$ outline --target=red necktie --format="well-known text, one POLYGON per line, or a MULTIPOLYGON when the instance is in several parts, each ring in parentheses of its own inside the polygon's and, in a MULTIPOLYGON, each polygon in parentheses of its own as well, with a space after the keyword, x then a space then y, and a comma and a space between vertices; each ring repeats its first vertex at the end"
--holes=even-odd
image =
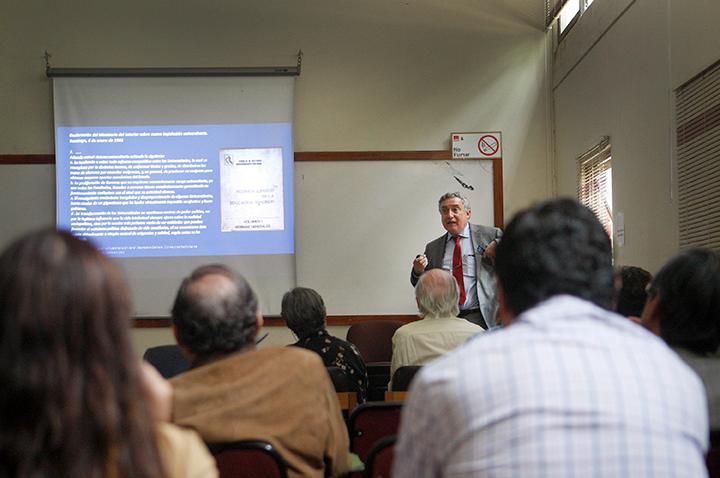
POLYGON ((452 274, 457 282, 459 290, 459 305, 463 305, 466 299, 466 293, 464 285, 462 261, 461 238, 458 234, 455 237, 455 246, 453 256, 452 274))

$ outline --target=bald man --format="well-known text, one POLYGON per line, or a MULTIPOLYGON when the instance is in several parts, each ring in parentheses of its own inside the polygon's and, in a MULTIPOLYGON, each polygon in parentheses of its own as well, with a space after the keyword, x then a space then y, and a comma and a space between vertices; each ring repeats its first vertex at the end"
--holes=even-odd
POLYGON ((294 347, 268 347, 258 350, 255 345, 256 335, 263 322, 256 295, 245 279, 220 264, 199 267, 183 281, 172 309, 173 330, 179 346, 192 366, 191 370, 177 376, 171 381, 174 391, 172 417, 176 424, 196 430, 207 443, 224 443, 248 439, 260 439, 270 442, 287 462, 289 478, 344 476, 350 469, 348 436, 332 383, 320 357, 314 352, 294 347))

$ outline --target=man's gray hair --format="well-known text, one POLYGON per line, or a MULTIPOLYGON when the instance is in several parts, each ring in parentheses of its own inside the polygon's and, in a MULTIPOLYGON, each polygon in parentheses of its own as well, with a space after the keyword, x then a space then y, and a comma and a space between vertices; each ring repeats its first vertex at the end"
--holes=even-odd
POLYGON ((431 269, 421 275, 415 289, 415 294, 419 310, 423 317, 456 316, 459 312, 458 304, 459 300, 459 293, 457 283, 455 279, 449 272, 442 269, 431 269))
POLYGON ((448 199, 457 198, 461 200, 463 204, 465 210, 470 211, 471 207, 469 200, 459 192, 450 192, 443 194, 440 198, 438 202, 438 208, 440 211, 442 202, 448 199))

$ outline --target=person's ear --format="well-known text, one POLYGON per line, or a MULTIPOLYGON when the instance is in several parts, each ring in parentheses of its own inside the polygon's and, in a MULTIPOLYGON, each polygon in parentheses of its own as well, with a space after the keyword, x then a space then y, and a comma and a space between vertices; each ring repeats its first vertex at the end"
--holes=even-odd
POLYGON ((264 323, 264 319, 260 311, 256 311, 256 333, 259 333, 260 329, 262 328, 264 323))
POLYGON ((658 308, 660 300, 658 296, 648 296, 644 307, 640 317, 640 322, 644 327, 657 335, 660 335, 660 325, 659 312, 658 308))
POLYGON ((171 327, 175 340, 182 354, 188 362, 192 364, 196 356, 185 346, 175 325, 176 324, 172 324, 171 327))

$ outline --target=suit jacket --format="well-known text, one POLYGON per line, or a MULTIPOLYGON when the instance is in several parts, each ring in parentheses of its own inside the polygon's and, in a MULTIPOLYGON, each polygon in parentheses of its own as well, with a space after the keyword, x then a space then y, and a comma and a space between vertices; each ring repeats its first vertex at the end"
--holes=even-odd
MULTIPOLYGON (((486 247, 494 240, 500 240, 503 231, 498 228, 489 226, 470 224, 470 237, 476 260, 476 284, 479 306, 488 327, 496 326, 495 317, 497 307, 496 292, 496 284, 494 267, 491 261, 483 256, 486 247)), ((447 239, 446 233, 426 245, 424 253, 428 260, 427 270, 438 268, 442 268, 447 239)), ((411 282, 414 287, 419 279, 411 268, 411 282)))

